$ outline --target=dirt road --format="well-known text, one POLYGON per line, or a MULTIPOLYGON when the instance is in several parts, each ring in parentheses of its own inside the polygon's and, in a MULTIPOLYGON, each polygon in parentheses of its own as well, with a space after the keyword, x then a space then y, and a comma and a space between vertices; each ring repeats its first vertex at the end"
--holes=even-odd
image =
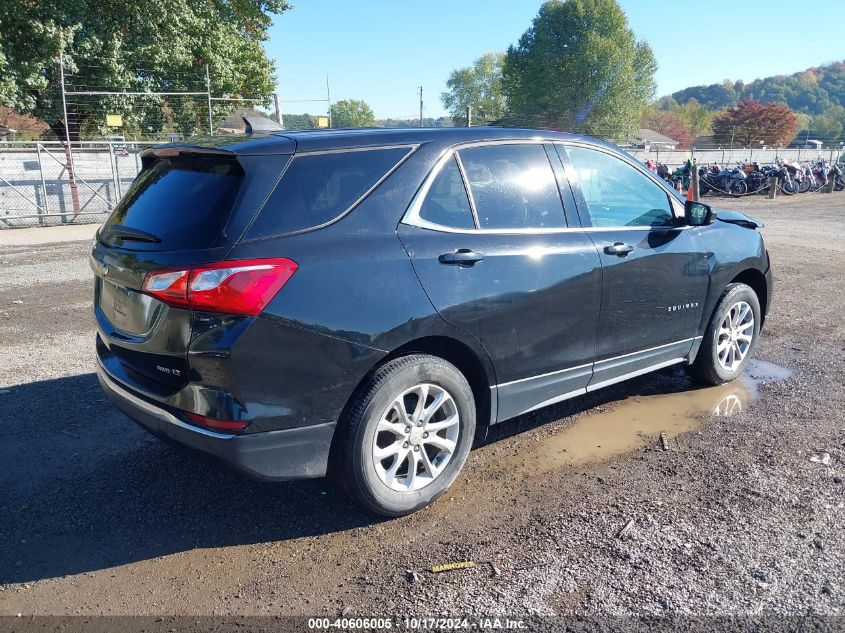
POLYGON ((93 373, 93 332, 86 242, 0 246, 0 492, 0 614, 491 614, 845 614, 845 324, 845 195, 809 194, 771 201, 749 197, 729 205, 767 222, 766 237, 776 275, 776 297, 753 368, 741 383, 699 391, 675 368, 522 417, 495 431, 496 440, 474 451, 456 487, 431 508, 399 520, 378 520, 356 509, 322 481, 285 484, 259 484, 217 470, 150 437, 104 401, 93 373), (491 565, 439 574, 421 571, 417 583, 407 580, 405 571, 458 560, 491 561, 501 573, 495 576, 491 565))

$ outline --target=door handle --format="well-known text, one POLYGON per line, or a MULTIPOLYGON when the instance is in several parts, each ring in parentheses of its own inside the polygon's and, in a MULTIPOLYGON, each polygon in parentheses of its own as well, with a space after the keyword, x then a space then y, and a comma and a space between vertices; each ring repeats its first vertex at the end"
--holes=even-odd
POLYGON ((617 242, 612 245, 607 246, 604 248, 604 252, 609 255, 625 256, 634 250, 633 246, 621 242, 617 242))
POLYGON ((482 260, 483 260, 483 255, 468 249, 460 249, 453 252, 441 254, 438 259, 440 263, 447 264, 459 264, 472 265, 482 260))

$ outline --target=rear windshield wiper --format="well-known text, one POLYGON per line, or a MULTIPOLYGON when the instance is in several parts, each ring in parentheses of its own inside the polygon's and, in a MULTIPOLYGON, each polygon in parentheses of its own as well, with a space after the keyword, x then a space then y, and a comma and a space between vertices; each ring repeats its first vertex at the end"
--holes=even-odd
POLYGON ((109 227, 107 234, 107 238, 112 238, 117 237, 127 241, 132 241, 156 243, 161 242, 161 238, 153 234, 137 229, 118 224, 109 227))

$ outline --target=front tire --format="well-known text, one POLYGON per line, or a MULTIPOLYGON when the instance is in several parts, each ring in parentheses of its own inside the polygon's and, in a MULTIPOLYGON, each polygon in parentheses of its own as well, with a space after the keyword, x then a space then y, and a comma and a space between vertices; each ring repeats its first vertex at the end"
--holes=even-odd
POLYGON ((739 197, 746 194, 748 190, 746 182, 742 180, 735 180, 731 183, 730 190, 734 197, 739 197))
POLYGON ((433 502, 449 488, 466 462, 474 437, 476 421, 475 400, 468 382, 458 369, 443 359, 425 354, 413 354, 391 360, 378 369, 359 393, 340 429, 339 473, 343 487, 358 503, 378 514, 394 517, 411 513, 433 502))
POLYGON ((793 180, 782 180, 780 186, 782 194, 789 195, 793 195, 798 193, 799 188, 797 183, 793 180))
POLYGON ((718 385, 735 379, 741 374, 750 359, 759 338, 761 319, 759 299, 753 289, 746 284, 734 283, 727 287, 711 317, 705 332, 697 357, 689 369, 691 374, 703 382, 714 385, 718 385))
POLYGON ((813 183, 812 179, 807 177, 803 177, 799 182, 798 189, 798 193, 805 193, 811 189, 813 183))

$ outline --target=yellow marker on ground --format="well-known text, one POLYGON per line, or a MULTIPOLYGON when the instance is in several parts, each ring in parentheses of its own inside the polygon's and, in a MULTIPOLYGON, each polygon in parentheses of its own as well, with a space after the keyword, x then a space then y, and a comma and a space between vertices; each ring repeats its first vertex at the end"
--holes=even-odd
POLYGON ((463 569, 475 567, 476 563, 472 561, 463 561, 459 562, 456 562, 437 565, 431 567, 431 572, 436 573, 455 570, 459 569, 463 569))

